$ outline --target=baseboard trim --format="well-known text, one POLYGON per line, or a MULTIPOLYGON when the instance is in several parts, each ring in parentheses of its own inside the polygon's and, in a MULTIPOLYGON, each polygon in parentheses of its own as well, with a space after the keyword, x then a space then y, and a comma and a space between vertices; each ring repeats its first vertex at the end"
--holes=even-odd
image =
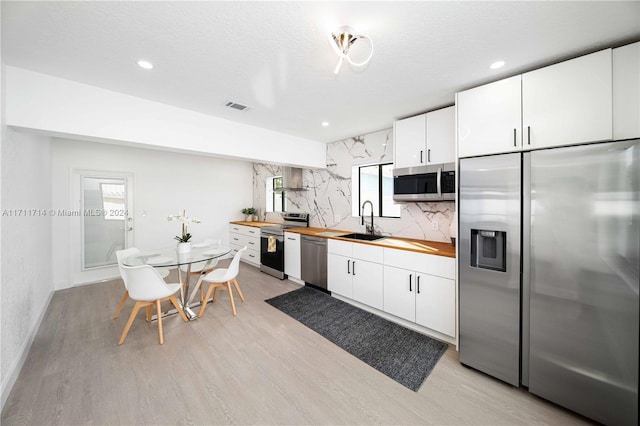
POLYGON ((52 300, 55 290, 51 290, 49 294, 42 310, 37 320, 29 331, 19 352, 19 356, 14 361, 12 365, 9 369, 8 374, 3 378, 1 386, 1 409, 4 409, 5 404, 26 360, 28 354, 32 344, 39 329, 52 300))

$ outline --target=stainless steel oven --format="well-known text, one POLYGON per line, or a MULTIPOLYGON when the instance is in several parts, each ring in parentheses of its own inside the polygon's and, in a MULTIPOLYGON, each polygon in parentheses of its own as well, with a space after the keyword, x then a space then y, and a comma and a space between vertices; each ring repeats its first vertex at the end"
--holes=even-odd
POLYGON ((308 227, 309 216, 308 213, 282 213, 283 223, 278 225, 262 227, 260 233, 260 253, 261 271, 280 279, 286 278, 284 271, 285 248, 284 239, 284 233, 286 229, 308 227))
MULTIPOLYGON (((284 279, 284 231, 279 229, 274 230, 272 229, 261 229, 260 237, 260 253, 261 271, 280 279, 284 279)), ((269 228, 273 227, 265 227, 269 228)))

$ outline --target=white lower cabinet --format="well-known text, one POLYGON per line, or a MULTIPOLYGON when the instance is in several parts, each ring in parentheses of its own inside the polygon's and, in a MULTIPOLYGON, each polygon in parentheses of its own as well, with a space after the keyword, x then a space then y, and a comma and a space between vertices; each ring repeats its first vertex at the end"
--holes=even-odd
POLYGON ((247 250, 243 252, 241 259, 242 260, 256 266, 260 266, 260 228, 235 224, 230 224, 230 236, 229 240, 233 256, 239 250, 246 246, 247 250))
POLYGON ((285 274, 296 279, 301 279, 301 245, 300 234, 285 232, 284 236, 285 256, 285 274))
POLYGON ((383 256, 383 248, 363 244, 332 240, 328 240, 328 257, 327 268, 328 290, 332 292, 375 308, 382 310, 383 306, 383 280, 382 276, 383 270, 382 260, 383 256))
POLYGON ((385 249, 384 284, 384 311, 390 314, 415 323, 449 336, 455 337, 455 259, 445 257, 391 249, 385 249))
POLYGON ((359 243, 353 243, 329 239, 328 244, 328 290, 345 300, 359 302, 358 306, 375 308, 372 312, 411 328, 450 342, 455 342, 456 332, 456 303, 455 258, 426 254, 359 243))

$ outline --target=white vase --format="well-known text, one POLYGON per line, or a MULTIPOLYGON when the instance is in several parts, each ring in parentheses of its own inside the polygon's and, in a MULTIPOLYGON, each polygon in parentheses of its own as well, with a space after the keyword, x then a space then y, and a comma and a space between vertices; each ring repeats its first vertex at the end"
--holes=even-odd
POLYGON ((182 254, 185 253, 189 253, 191 250, 191 243, 189 242, 178 243, 178 253, 182 254))

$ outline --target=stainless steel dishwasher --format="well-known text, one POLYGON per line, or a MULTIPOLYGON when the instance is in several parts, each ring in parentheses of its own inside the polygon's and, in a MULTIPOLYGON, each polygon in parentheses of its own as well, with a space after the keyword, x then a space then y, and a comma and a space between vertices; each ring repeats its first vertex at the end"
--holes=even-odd
POLYGON ((302 235, 301 238, 301 278, 305 283, 313 285, 322 289, 327 290, 327 239, 302 235))

